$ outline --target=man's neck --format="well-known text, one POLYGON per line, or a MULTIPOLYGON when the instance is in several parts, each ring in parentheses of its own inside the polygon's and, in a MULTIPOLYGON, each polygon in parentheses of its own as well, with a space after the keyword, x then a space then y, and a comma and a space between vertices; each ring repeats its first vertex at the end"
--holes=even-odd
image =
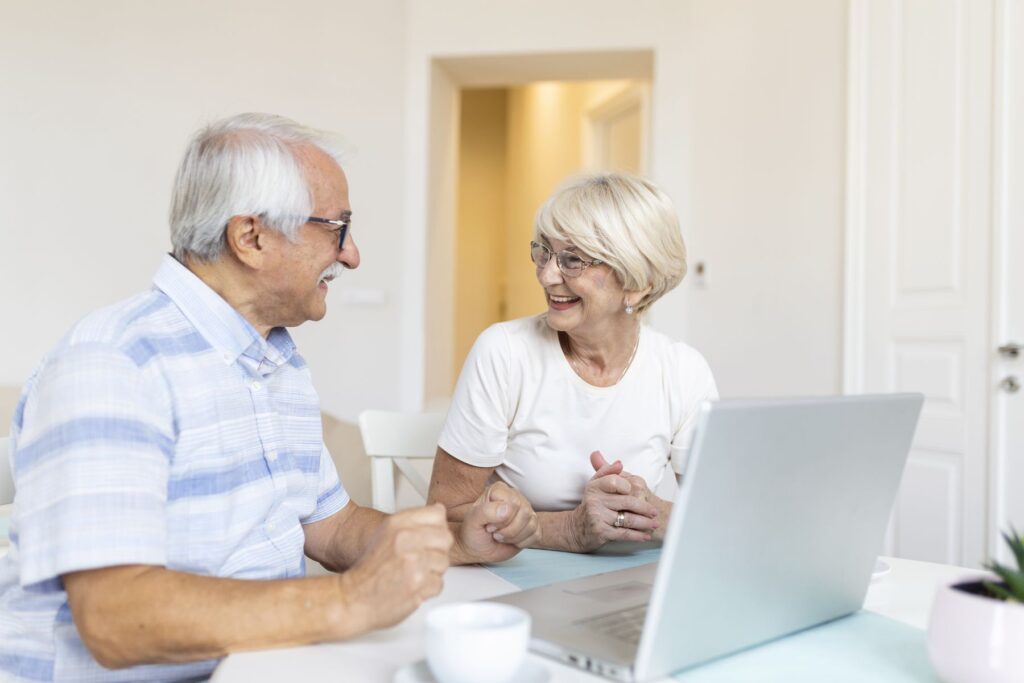
POLYGON ((222 256, 220 260, 213 262, 207 262, 192 258, 186 258, 182 264, 220 296, 252 325, 262 337, 267 338, 274 326, 263 321, 258 312, 259 290, 246 281, 237 265, 231 262, 229 256, 222 256))

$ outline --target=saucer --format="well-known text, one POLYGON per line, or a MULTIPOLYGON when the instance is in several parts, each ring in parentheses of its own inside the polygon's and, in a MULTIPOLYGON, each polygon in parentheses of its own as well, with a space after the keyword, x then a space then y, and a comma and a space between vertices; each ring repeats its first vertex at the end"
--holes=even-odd
POLYGON ((891 567, 888 563, 880 559, 876 559, 872 573, 871 580, 874 581, 890 573, 891 567))
MULTIPOLYGON (((393 679, 394 683, 438 683, 436 678, 430 670, 426 660, 421 660, 408 664, 398 669, 393 679)), ((542 663, 528 657, 513 679, 511 683, 550 683, 550 672, 542 663)))

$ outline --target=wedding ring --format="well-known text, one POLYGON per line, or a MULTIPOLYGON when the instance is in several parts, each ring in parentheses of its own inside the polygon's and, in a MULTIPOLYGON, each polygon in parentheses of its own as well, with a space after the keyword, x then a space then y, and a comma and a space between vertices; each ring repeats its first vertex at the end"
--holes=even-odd
POLYGON ((617 528, 622 528, 625 524, 625 512, 621 511, 618 513, 613 526, 617 528))

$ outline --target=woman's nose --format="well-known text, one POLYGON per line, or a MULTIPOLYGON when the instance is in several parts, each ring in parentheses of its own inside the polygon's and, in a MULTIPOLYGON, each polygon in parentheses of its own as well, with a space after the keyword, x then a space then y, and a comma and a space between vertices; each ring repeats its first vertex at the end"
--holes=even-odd
POLYGON ((541 284, 546 285, 558 284, 563 280, 563 276, 557 265, 557 259, 553 255, 543 267, 538 267, 537 277, 541 284))

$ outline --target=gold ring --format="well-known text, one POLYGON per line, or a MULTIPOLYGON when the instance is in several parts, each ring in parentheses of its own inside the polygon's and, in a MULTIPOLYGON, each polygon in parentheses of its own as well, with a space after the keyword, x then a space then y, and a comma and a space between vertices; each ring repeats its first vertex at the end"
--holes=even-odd
POLYGON ((625 514, 623 511, 619 511, 613 525, 614 527, 619 528, 625 526, 625 514))

